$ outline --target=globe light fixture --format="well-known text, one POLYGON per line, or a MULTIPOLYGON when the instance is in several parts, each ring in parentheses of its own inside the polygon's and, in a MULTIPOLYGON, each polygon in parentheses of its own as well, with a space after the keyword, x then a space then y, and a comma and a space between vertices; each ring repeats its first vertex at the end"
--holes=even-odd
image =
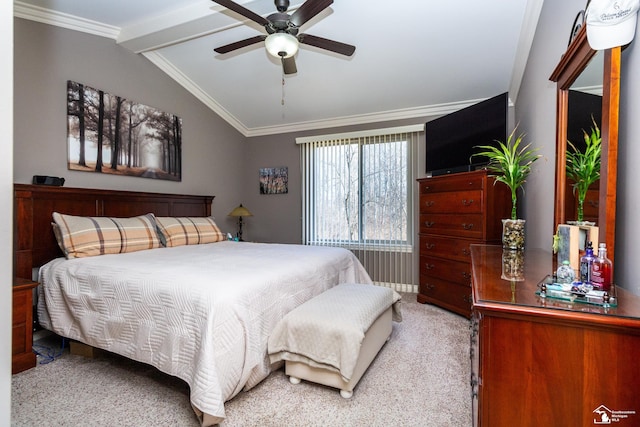
POLYGON ((297 53, 299 45, 299 43, 296 37, 290 34, 282 32, 278 32, 269 35, 265 40, 265 46, 269 54, 277 58, 287 58, 291 57, 297 53))

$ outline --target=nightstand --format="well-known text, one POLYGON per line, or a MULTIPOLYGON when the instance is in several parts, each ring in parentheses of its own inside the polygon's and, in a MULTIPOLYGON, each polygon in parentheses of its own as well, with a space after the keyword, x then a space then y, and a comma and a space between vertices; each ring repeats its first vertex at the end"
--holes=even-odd
POLYGON ((13 285, 12 338, 12 374, 18 373, 36 366, 36 356, 32 349, 33 343, 33 290, 39 283, 25 279, 15 278, 13 285))

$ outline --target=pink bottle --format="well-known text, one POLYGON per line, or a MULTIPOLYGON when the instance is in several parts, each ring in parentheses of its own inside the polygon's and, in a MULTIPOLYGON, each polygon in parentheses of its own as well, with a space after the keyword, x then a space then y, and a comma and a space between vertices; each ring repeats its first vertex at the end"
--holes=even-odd
POLYGON ((595 290, 611 291, 611 281, 612 263, 606 256, 606 243, 600 243, 599 246, 597 258, 592 262, 591 278, 592 284, 595 290))

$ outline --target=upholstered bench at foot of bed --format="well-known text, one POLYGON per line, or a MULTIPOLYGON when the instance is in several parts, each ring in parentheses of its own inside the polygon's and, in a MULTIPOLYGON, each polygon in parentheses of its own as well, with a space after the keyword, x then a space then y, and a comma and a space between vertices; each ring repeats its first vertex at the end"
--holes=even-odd
POLYGON ((342 398, 350 398, 355 387, 392 332, 392 320, 400 321, 400 295, 388 288, 365 284, 343 284, 335 287, 308 301, 287 314, 276 327, 269 340, 269 352, 272 363, 281 360, 285 360, 285 374, 289 376, 291 383, 298 384, 301 380, 305 380, 339 389, 342 398), (332 344, 323 347, 318 344, 324 341, 332 344))
POLYGON ((303 362, 289 361, 285 361, 285 374, 289 376, 289 379, 292 384, 298 384, 303 379, 312 382, 336 388, 340 390, 340 395, 344 398, 351 398, 355 387, 386 341, 389 341, 392 330, 392 310, 390 306, 385 312, 378 317, 372 326, 368 329, 362 342, 355 369, 349 381, 348 382, 343 379, 340 373, 323 368, 311 366, 303 362))

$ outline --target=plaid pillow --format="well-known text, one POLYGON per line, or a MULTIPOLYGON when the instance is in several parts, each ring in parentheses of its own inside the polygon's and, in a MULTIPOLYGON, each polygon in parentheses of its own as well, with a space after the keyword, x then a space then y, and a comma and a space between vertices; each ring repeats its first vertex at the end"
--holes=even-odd
POLYGON ((156 222, 158 226, 158 230, 162 237, 164 245, 168 247, 211 243, 225 240, 225 236, 217 226, 213 218, 207 217, 157 217, 156 222))
POLYGON ((88 217, 67 215, 53 212, 54 225, 54 231, 59 244, 67 258, 75 258, 130 252, 162 247, 156 229, 155 216, 151 214, 129 218, 97 217, 88 217))

